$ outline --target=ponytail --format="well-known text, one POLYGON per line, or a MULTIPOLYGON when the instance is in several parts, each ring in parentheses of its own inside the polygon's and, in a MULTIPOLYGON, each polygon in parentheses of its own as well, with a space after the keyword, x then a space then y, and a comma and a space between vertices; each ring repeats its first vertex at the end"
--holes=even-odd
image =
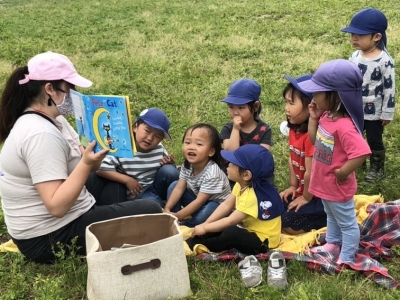
POLYGON ((34 81, 32 80, 24 84, 20 84, 19 81, 25 78, 25 74, 29 74, 27 66, 16 68, 7 81, 0 99, 0 144, 4 143, 16 121, 22 114, 25 109, 31 105, 36 97, 40 94, 45 83, 44 81, 34 81))

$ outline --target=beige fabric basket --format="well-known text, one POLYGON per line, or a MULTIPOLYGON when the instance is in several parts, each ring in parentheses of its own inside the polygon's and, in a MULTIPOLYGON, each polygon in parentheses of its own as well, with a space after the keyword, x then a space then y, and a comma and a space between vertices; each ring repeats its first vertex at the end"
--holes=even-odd
POLYGON ((141 299, 149 299, 154 300, 172 298, 181 298, 189 295, 190 285, 187 263, 184 251, 183 238, 178 226, 176 218, 168 214, 152 214, 123 217, 91 224, 86 229, 86 243, 88 270, 87 287, 88 299, 98 300, 141 299), (120 248, 125 244, 136 245, 128 248, 120 248))

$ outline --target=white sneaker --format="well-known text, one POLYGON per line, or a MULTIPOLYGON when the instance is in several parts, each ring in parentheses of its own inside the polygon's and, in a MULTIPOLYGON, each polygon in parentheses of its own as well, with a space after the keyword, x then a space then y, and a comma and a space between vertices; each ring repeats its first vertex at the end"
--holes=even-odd
POLYGON ((280 289, 284 289, 286 288, 288 284, 287 279, 287 272, 285 259, 281 251, 274 251, 270 253, 270 255, 268 265, 267 275, 267 279, 268 285, 273 286, 280 289))
POLYGON ((246 287, 254 287, 260 284, 262 280, 262 268, 255 256, 251 255, 252 256, 246 256, 243 260, 239 262, 238 266, 241 274, 242 280, 246 287))

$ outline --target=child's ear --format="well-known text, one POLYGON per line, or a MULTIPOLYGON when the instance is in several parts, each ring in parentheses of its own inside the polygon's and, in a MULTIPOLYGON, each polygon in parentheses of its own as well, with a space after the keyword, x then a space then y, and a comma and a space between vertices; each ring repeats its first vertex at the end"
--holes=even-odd
POLYGON ((242 178, 247 181, 251 181, 252 177, 252 175, 251 171, 247 170, 243 173, 243 174, 242 178))
POLYGON ((215 152, 215 149, 213 148, 211 148, 209 152, 209 155, 207 156, 211 157, 214 156, 215 152))
POLYGON ((380 33, 374 33, 372 38, 375 42, 379 42, 381 40, 382 36, 382 34, 380 33))
POLYGON ((135 122, 132 126, 132 129, 134 133, 136 133, 138 126, 137 122, 136 124, 135 122))
POLYGON ((254 102, 254 106, 253 106, 254 108, 254 112, 258 112, 258 111, 260 107, 260 105, 261 105, 259 100, 258 100, 254 102))

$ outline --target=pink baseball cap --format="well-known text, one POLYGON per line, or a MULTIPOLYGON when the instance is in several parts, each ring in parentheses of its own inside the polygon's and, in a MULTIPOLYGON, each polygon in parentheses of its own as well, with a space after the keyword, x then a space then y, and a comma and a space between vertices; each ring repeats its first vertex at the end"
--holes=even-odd
POLYGON ((26 74, 24 79, 20 80, 19 83, 21 85, 26 83, 30 80, 63 80, 72 84, 79 87, 87 88, 93 85, 91 81, 79 75, 76 70, 69 58, 61 54, 49 51, 44 53, 39 54, 30 59, 28 63, 28 68, 29 74, 26 74))

